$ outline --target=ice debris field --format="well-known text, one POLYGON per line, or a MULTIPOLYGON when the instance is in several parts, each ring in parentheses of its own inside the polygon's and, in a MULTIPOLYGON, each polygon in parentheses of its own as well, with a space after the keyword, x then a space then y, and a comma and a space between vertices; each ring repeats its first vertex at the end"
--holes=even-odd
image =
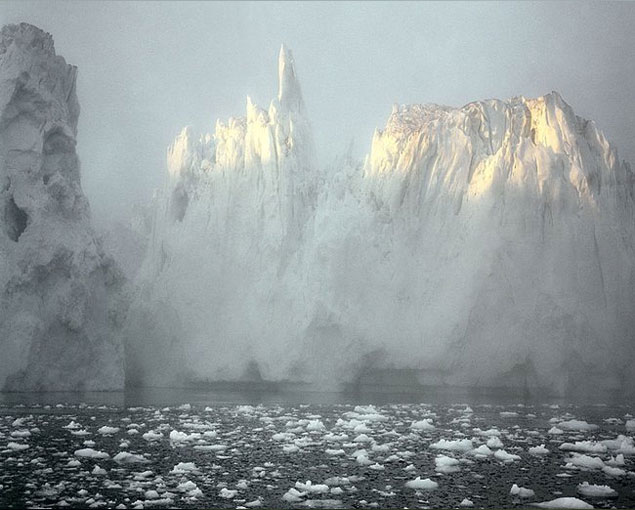
POLYGON ((631 508, 635 506, 635 419, 629 406, 489 405, 406 404, 357 406, 345 404, 312 405, 233 405, 153 407, 128 407, 81 404, 0 405, 0 507, 30 507, 189 508, 218 507, 401 508, 534 506, 544 508, 631 508))

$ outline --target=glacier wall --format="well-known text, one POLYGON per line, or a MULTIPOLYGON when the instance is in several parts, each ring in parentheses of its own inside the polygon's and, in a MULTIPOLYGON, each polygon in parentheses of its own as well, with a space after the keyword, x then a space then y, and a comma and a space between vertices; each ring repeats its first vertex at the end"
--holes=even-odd
POLYGON ((579 118, 556 92, 540 98, 478 101, 459 108, 430 105, 395 106, 385 128, 374 135, 370 152, 362 164, 343 157, 324 170, 315 163, 311 134, 291 53, 283 47, 279 55, 279 95, 265 111, 248 100, 246 116, 216 124, 215 133, 198 136, 186 127, 168 150, 168 177, 157 204, 148 254, 139 276, 140 287, 128 325, 127 364, 136 384, 167 384, 187 380, 241 380, 306 381, 329 389, 386 369, 411 369, 422 383, 459 386, 509 386, 572 395, 591 388, 632 389, 635 334, 634 176, 592 122, 579 118))
POLYGON ((124 382, 123 344, 120 334, 125 308, 122 291, 124 279, 111 258, 105 255, 91 228, 88 203, 81 189, 79 163, 75 148, 79 106, 76 94, 76 69, 55 53, 52 37, 34 26, 23 23, 4 26, 0 32, 0 227, 0 390, 42 390, 121 389, 124 382))

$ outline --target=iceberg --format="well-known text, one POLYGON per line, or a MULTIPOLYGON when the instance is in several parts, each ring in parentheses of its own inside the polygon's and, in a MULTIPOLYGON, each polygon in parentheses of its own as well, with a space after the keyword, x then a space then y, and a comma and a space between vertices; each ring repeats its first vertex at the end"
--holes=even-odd
POLYGON ((76 69, 55 53, 52 36, 33 26, 23 23, 4 26, 0 32, 0 350, 0 388, 7 390, 96 390, 122 389, 124 382, 123 344, 120 332, 125 317, 124 278, 111 257, 106 255, 91 227, 89 206, 81 188, 79 163, 75 148, 79 106, 76 93, 76 69))
POLYGON ((311 132, 291 51, 283 47, 279 55, 279 94, 265 110, 248 99, 246 115, 216 123, 215 132, 198 136, 186 127, 168 149, 166 185, 158 199, 147 257, 139 273, 139 289, 129 323, 129 364, 138 384, 166 384, 178 380, 233 381, 303 381, 331 389, 386 370, 409 370, 419 383, 457 386, 508 387, 557 395, 577 395, 598 389, 620 391, 632 389, 635 334, 634 176, 630 166, 623 162, 595 124, 578 116, 556 91, 539 98, 477 101, 458 108, 428 104, 394 106, 385 128, 375 132, 368 156, 358 163, 347 157, 324 169, 315 160, 311 132))

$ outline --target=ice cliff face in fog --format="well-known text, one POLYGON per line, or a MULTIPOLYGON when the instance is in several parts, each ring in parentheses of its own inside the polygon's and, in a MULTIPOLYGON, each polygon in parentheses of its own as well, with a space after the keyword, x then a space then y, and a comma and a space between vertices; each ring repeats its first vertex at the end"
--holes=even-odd
POLYGON ((628 388, 634 379, 631 367, 635 345, 635 279, 633 174, 592 123, 578 117, 556 92, 541 98, 475 102, 459 109, 418 105, 395 108, 384 131, 375 134, 363 177, 378 216, 387 218, 383 245, 394 247, 387 255, 393 289, 407 300, 391 313, 410 327, 403 337, 414 339, 417 330, 422 333, 421 343, 410 342, 410 349, 420 352, 421 365, 441 368, 443 380, 464 384, 545 386, 560 393, 584 391, 595 385, 628 388))
POLYGON ((266 345, 253 337, 264 325, 256 326, 263 314, 278 313, 271 294, 273 282, 282 280, 297 251, 306 243, 304 237, 316 206, 317 174, 313 160, 313 144, 291 53, 283 47, 279 57, 279 92, 266 111, 247 100, 246 116, 218 122, 214 133, 196 137, 189 128, 184 129, 168 150, 168 177, 164 201, 159 203, 159 211, 149 256, 143 271, 142 293, 137 303, 137 313, 133 314, 128 356, 129 372, 143 381, 160 383, 172 367, 175 374, 185 367, 196 376, 208 372, 223 378, 236 379, 245 369, 244 357, 253 358, 249 351, 255 344, 264 349, 275 348, 275 342, 266 345), (253 324, 244 323, 243 315, 248 308, 254 311, 253 324), (149 361, 157 358, 164 369, 159 373, 149 361))
POLYGON ((88 204, 80 185, 79 163, 75 150, 79 106, 75 92, 76 69, 55 53, 52 37, 34 26, 22 24, 5 26, 0 33, 0 348, 0 387, 15 390, 110 389, 123 387, 123 351, 117 331, 123 319, 121 304, 118 300, 122 277, 109 258, 105 257, 91 229, 88 204))
POLYGON ((310 131, 291 55, 283 47, 279 60, 280 86, 278 97, 266 111, 247 101, 247 116, 217 124, 215 133, 198 137, 185 128, 168 151, 168 180, 157 211, 149 254, 141 273, 142 286, 130 326, 129 366, 140 383, 165 384, 179 377, 218 380, 254 379, 307 381, 332 387, 384 369, 413 369, 423 383, 436 384, 544 388, 559 394, 580 392, 594 385, 625 389, 633 380, 635 305, 633 174, 591 122, 578 118, 556 92, 537 99, 486 100, 457 108, 428 105, 396 106, 384 130, 376 132, 364 165, 345 160, 321 172, 314 163, 310 131))

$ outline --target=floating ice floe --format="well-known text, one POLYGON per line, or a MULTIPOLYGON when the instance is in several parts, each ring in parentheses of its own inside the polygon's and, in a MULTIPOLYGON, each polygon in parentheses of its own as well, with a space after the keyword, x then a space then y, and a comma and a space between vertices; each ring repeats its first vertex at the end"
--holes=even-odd
POLYGON ((491 428, 487 430, 482 430, 479 428, 474 428, 473 431, 474 433, 482 436, 486 436, 490 437, 493 436, 498 437, 502 434, 501 433, 498 429, 494 428, 491 428))
POLYGON ((513 454, 511 454, 502 449, 499 450, 498 450, 494 453, 494 457, 499 460, 505 462, 512 462, 516 460, 520 460, 521 458, 520 456, 513 454))
POLYGON ((322 431, 326 428, 321 420, 311 420, 306 426, 306 430, 309 431, 322 431))
POLYGON ((96 464, 91 472, 92 475, 96 476, 100 476, 107 475, 107 471, 96 464))
POLYGON ((559 448, 566 451, 574 451, 588 453, 604 453, 607 451, 607 447, 604 444, 592 441, 577 441, 574 443, 562 443, 559 448))
POLYGON ((285 441, 293 439, 296 435, 292 433, 288 433, 280 432, 282 433, 277 433, 273 434, 272 439, 272 440, 277 441, 285 441))
POLYGON ((545 502, 540 503, 536 503, 532 505, 540 508, 555 509, 580 509, 582 510, 591 509, 595 508, 593 506, 577 498, 571 497, 561 497, 545 502))
POLYGON ((301 492, 294 488, 290 488, 282 497, 283 500, 292 503, 301 502, 307 493, 305 492, 301 492))
POLYGON ((558 427, 563 430, 582 431, 590 431, 597 430, 598 426, 594 424, 590 424, 583 420, 577 420, 573 420, 563 421, 558 423, 558 427))
POLYGON ((329 442, 338 442, 345 441, 349 439, 349 436, 345 434, 337 434, 329 433, 325 435, 324 434, 323 439, 329 442))
POLYGON ((459 506, 464 507, 473 507, 474 505, 474 504, 470 499, 466 498, 465 498, 460 502, 459 506))
POLYGON ((197 467, 194 462, 180 462, 176 464, 170 472, 172 474, 181 474, 195 472, 199 471, 197 467))
POLYGON ((428 478, 424 479, 417 477, 416 479, 406 482, 405 485, 408 488, 418 490, 433 490, 438 488, 438 483, 433 481, 428 478))
POLYGON ((182 482, 177 485, 176 490, 180 492, 188 492, 193 490, 197 488, 197 484, 189 480, 185 480, 187 481, 182 482))
POLYGON ((546 448, 544 444, 534 447, 532 447, 528 448, 528 452, 532 455, 546 455, 550 453, 550 451, 546 448))
POLYGON ((413 421, 410 426, 411 429, 416 430, 433 430, 436 428, 435 427, 430 419, 422 419, 424 420, 417 421, 413 421))
POLYGON ((531 489, 520 487, 516 484, 513 484, 510 490, 510 495, 514 496, 518 496, 519 498, 526 499, 531 498, 535 496, 535 492, 531 489))
POLYGON ((116 454, 112 459, 119 464, 147 463, 151 462, 143 456, 123 451, 116 454))
POLYGON ((628 473, 626 471, 620 468, 608 466, 603 466, 602 471, 608 476, 616 478, 619 477, 624 476, 628 473))
POLYGON ((608 485, 598 485, 590 484, 586 481, 577 486, 577 491, 584 496, 590 497, 607 498, 613 498, 618 496, 618 493, 608 485))
POLYGON ((439 449, 453 451, 468 451, 472 450, 474 446, 472 441, 468 439, 456 440, 448 440, 442 439, 432 444, 431 443, 430 448, 435 449, 439 449))
POLYGON ((454 473, 459 471, 459 467, 460 461, 452 457, 447 456, 443 455, 440 455, 435 458, 435 471, 440 473, 447 474, 454 473))
POLYGON ((219 444, 215 444, 213 445, 197 445, 193 446, 193 449, 197 451, 216 452, 218 453, 223 452, 227 449, 227 445, 219 444))
POLYGON ((79 449, 74 452, 74 455, 78 457, 95 458, 109 458, 110 456, 108 453, 101 451, 94 450, 93 448, 82 448, 84 449, 79 449))
POLYGON ((99 434, 104 435, 112 435, 118 433, 120 429, 117 427, 105 426, 101 426, 97 431, 99 434))
POLYGON ((176 444, 180 443, 193 441, 197 440, 201 438, 201 433, 193 433, 189 434, 175 430, 172 430, 169 436, 170 442, 176 444))
POLYGON ((504 445, 498 436, 493 436, 488 439, 486 445, 487 443, 487 447, 496 449, 503 448, 504 445))
POLYGON ((10 442, 7 444, 7 448, 11 450, 18 451, 25 450, 29 448, 28 444, 14 442, 10 442))
POLYGON ((223 487, 219 493, 219 496, 225 499, 231 499, 235 497, 238 493, 238 490, 231 490, 223 487))
POLYGON ((479 447, 475 448, 469 452, 472 455, 478 458, 486 458, 490 456, 494 453, 487 445, 480 445, 479 447))
POLYGON ((142 437, 145 440, 149 442, 161 440, 163 438, 163 434, 162 433, 151 430, 143 434, 142 437))
POLYGON ((612 466, 624 466, 625 464, 625 459, 623 454, 619 454, 615 456, 611 456, 609 460, 605 462, 607 465, 612 466))
POLYGON ((329 492, 329 486, 325 484, 313 484, 309 479, 305 483, 297 482, 295 484, 296 489, 302 492, 309 493, 323 494, 329 492))
POLYGON ((568 463, 566 467, 573 466, 586 469, 601 469, 605 466, 603 461, 598 457, 591 456, 583 454, 572 453, 570 457, 564 459, 568 463))
POLYGON ((308 508, 342 508, 342 501, 337 499, 318 499, 314 500, 312 499, 308 499, 301 504, 308 508))
POLYGON ((614 451, 620 453, 627 455, 635 455, 635 446, 634 441, 632 437, 622 435, 618 435, 618 437, 614 440, 604 440, 600 442, 609 449, 614 451))
POLYGON ((371 461, 366 453, 358 455, 357 455, 355 459, 357 464, 361 465, 362 466, 369 466, 373 464, 373 461, 371 461))

